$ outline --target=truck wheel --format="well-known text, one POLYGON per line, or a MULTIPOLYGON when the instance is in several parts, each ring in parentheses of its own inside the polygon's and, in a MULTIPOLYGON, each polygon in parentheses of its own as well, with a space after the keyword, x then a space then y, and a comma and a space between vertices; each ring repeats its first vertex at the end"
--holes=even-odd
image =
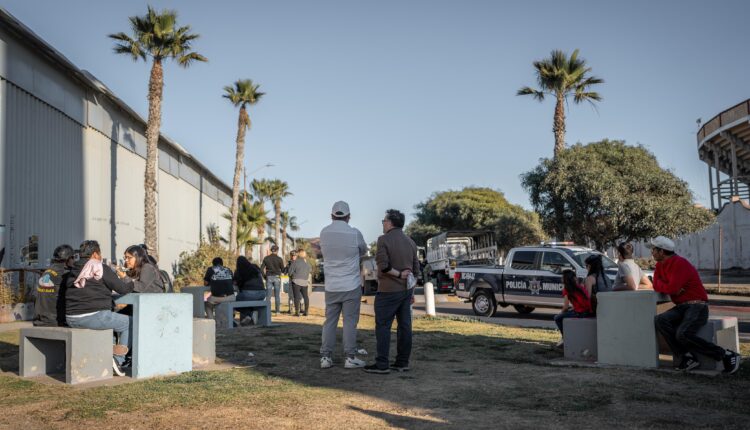
POLYGON ((528 314, 534 311, 535 307, 523 305, 513 305, 513 306, 518 313, 523 314, 528 314))
POLYGON ((475 315, 489 317, 494 315, 496 310, 496 306, 493 298, 491 294, 488 290, 479 290, 474 296, 472 300, 472 308, 475 314, 475 315))

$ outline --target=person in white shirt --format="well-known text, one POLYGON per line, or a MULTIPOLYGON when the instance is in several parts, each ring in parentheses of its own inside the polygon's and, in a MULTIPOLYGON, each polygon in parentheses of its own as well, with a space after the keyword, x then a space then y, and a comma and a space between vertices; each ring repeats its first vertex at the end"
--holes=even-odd
POLYGON ((343 340, 345 356, 345 368, 351 369, 363 367, 366 363, 357 357, 357 335, 356 330, 359 318, 361 294, 360 283, 360 258, 366 254, 367 246, 361 233, 358 229, 349 226, 350 210, 347 202, 339 201, 332 206, 332 223, 321 230, 320 244, 324 262, 325 278, 325 286, 326 320, 323 327, 320 364, 322 369, 330 368, 333 364, 332 357, 336 342, 336 330, 340 314, 343 314, 343 340))

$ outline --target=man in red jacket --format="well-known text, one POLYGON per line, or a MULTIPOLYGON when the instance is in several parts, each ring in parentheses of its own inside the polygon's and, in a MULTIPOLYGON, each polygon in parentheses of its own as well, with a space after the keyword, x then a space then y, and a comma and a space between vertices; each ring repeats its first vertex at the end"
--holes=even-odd
POLYGON ((697 331, 708 322, 708 296, 697 271, 688 260, 674 253, 675 243, 662 235, 649 242, 653 257, 657 263, 653 278, 653 287, 655 291, 668 294, 676 306, 668 311, 656 316, 655 321, 656 328, 664 337, 676 358, 681 357, 677 370, 688 371, 700 366, 694 354, 701 354, 723 362, 724 373, 731 374, 738 370, 741 358, 738 353, 724 349, 698 336, 697 331))

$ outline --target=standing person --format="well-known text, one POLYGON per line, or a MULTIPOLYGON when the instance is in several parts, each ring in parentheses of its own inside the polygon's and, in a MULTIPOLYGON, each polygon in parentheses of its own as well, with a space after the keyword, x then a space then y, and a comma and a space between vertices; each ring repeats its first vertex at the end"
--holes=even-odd
MULTIPOLYGON (((562 294, 564 298, 564 302, 562 308, 561 313, 555 315, 554 320, 561 334, 563 333, 563 321, 567 318, 589 318, 594 316, 593 310, 591 305, 590 294, 584 285, 579 284, 577 278, 576 273, 572 270, 563 270, 562 274, 563 286, 562 294)), ((557 346, 559 347, 563 346, 562 340, 557 346)))
MULTIPOLYGON (((215 257, 212 261, 212 266, 208 268, 204 276, 204 286, 210 286, 211 295, 207 300, 205 305, 208 318, 215 319, 215 307, 219 304, 224 302, 235 301, 233 282, 233 274, 231 270, 223 265, 223 260, 219 257, 215 257)), ((226 321, 227 325, 232 321, 226 321)))
POLYGON ((65 290, 65 310, 67 325, 73 328, 84 328, 98 330, 112 329, 118 338, 113 350, 113 371, 120 376, 124 375, 122 368, 131 340, 129 335, 131 320, 129 316, 112 312, 112 291, 122 295, 132 292, 132 284, 122 282, 110 267, 102 264, 101 250, 98 242, 93 240, 86 240, 81 245, 79 251, 80 260, 76 261, 70 271, 63 276, 62 285, 65 290))
POLYGON ((673 241, 663 236, 658 236, 650 241, 652 256, 657 263, 653 277, 654 290, 661 293, 669 294, 675 307, 655 317, 656 329, 663 335, 674 355, 675 361, 680 360, 676 370, 688 371, 700 366, 694 354, 701 354, 723 362, 724 373, 733 374, 739 369, 741 356, 736 352, 724 349, 698 336, 697 331, 708 322, 708 297, 697 270, 684 258, 674 253, 675 245, 673 241))
POLYGON ((320 245, 325 267, 325 278, 324 285, 326 319, 323 326, 320 365, 323 370, 333 366, 333 353, 336 342, 336 334, 339 317, 343 312, 343 339, 346 369, 363 367, 366 363, 357 357, 357 327, 360 311, 361 290, 360 285, 360 259, 367 253, 367 246, 360 231, 350 226, 350 210, 347 202, 339 201, 333 204, 331 214, 332 222, 320 232, 320 245))
POLYGON ((306 250, 300 249, 297 254, 297 258, 292 263, 289 269, 289 276, 294 298, 295 317, 300 315, 300 299, 304 298, 305 307, 302 312, 304 316, 308 315, 309 308, 308 281, 311 271, 311 267, 306 260, 306 250))
POLYGON ((376 337, 377 341, 377 354, 375 363, 364 367, 365 372, 385 374, 392 370, 404 372, 409 370, 409 362, 412 345, 412 331, 411 302, 413 295, 413 287, 416 282, 414 275, 420 270, 416 244, 402 231, 405 221, 405 215, 396 209, 388 209, 382 222, 383 234, 377 240, 376 260, 378 271, 378 289, 375 300, 376 337), (397 353, 394 364, 389 365, 389 356, 391 329, 394 317, 397 321, 397 353), (412 284, 406 279, 412 279, 412 284))
POLYGON ((139 245, 134 245, 127 248, 124 254, 124 265, 127 270, 123 275, 127 275, 127 279, 124 278, 125 281, 132 280, 133 284, 133 291, 139 293, 165 293, 165 286, 161 274, 155 263, 152 263, 145 249, 139 245))
POLYGON ((635 262, 633 258, 633 245, 629 242, 623 242, 617 245, 618 259, 618 271, 613 286, 613 291, 632 291, 640 289, 652 289, 652 284, 648 277, 643 271, 635 262))
POLYGON ((33 322, 33 326, 60 326, 65 325, 65 312, 64 295, 61 291, 61 285, 64 275, 71 267, 74 263, 74 249, 65 243, 64 245, 57 246, 53 252, 51 267, 44 271, 38 282, 37 289, 37 295, 35 303, 35 314, 33 322))
POLYGON ((264 258, 261 265, 261 271, 263 272, 266 279, 267 292, 269 299, 273 293, 275 300, 275 313, 279 313, 280 309, 281 278, 280 277, 284 268, 284 263, 282 258, 278 256, 278 252, 279 248, 276 244, 271 247, 271 254, 264 258))
POLYGON ((287 282, 283 285, 284 291, 288 296, 288 305, 290 314, 293 307, 294 296, 291 284, 291 281, 288 276, 290 267, 293 261, 297 259, 297 254, 296 250, 292 250, 290 253, 289 259, 286 266, 283 271, 284 274, 287 275, 287 282))
MULTIPOLYGON (((234 275, 234 282, 239 291, 236 297, 236 301, 261 301, 266 299, 266 293, 262 275, 260 268, 244 256, 238 256, 236 264, 236 269, 234 275)), ((243 326, 254 324, 257 320, 257 311, 253 311, 240 309, 240 325, 243 326)))

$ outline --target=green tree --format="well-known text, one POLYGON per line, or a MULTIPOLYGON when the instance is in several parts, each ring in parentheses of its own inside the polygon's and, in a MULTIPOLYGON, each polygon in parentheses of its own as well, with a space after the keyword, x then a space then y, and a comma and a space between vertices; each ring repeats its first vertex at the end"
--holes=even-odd
MULTIPOLYGON (((237 248, 236 255, 240 252, 244 254, 248 253, 247 249, 252 250, 253 246, 262 244, 262 241, 257 234, 258 227, 264 225, 267 221, 267 215, 260 202, 256 201, 252 201, 243 196, 239 205, 238 212, 238 224, 235 237, 237 248)), ((226 213, 222 216, 226 219, 231 219, 231 213, 226 213)), ((231 242, 226 238, 221 238, 224 243, 231 242)))
POLYGON ((571 96, 576 104, 587 101, 593 105, 594 101, 601 101, 601 95, 589 89, 594 85, 604 83, 603 79, 589 75, 591 69, 583 58, 578 57, 579 52, 577 48, 569 58, 565 52, 558 50, 552 50, 550 57, 533 63, 537 80, 538 89, 526 86, 517 91, 517 95, 530 95, 541 102, 547 95, 555 97, 555 108, 553 120, 553 131, 555 138, 554 157, 565 148, 565 105, 571 96))
POLYGON ((447 191, 434 193, 428 200, 416 205, 415 220, 408 225, 406 231, 419 245, 424 245, 429 237, 448 230, 493 230, 500 249, 504 251, 514 246, 536 242, 543 238, 542 230, 535 215, 516 205, 509 203, 501 192, 487 188, 468 187, 458 191, 447 191))
MULTIPOLYGON (((280 244, 282 239, 281 234, 281 204, 283 199, 292 195, 286 182, 278 179, 270 180, 270 195, 269 197, 274 206, 275 217, 274 220, 274 229, 275 233, 274 238, 276 245, 280 244)), ((282 255, 283 253, 283 247, 282 249, 282 255)))
POLYGON ((654 155, 642 146, 628 146, 622 141, 605 140, 585 145, 577 144, 559 153, 556 159, 543 159, 536 168, 522 175, 522 185, 529 192, 532 205, 540 215, 543 227, 551 232, 559 225, 557 208, 561 208, 563 234, 580 243, 593 243, 596 248, 601 250, 619 240, 632 240, 645 239, 659 235, 676 236, 697 231, 706 227, 715 219, 711 212, 694 204, 692 195, 686 183, 671 172, 660 167, 654 155))
MULTIPOLYGON (((298 231, 299 227, 296 216, 290 216, 287 211, 282 211, 280 218, 280 223, 282 242, 282 254, 285 254, 287 237, 289 239, 288 231, 298 231)), ((282 255, 282 258, 286 261, 285 259, 286 255, 282 255)))
POLYGON ((133 16, 129 18, 132 36, 122 32, 108 35, 117 42, 114 47, 114 53, 130 56, 134 60, 152 61, 148 87, 148 116, 146 130, 147 152, 144 185, 145 189, 144 216, 145 244, 149 247, 149 252, 158 258, 157 205, 156 193, 157 189, 158 142, 160 131, 164 76, 163 75, 163 61, 173 59, 179 66, 186 68, 196 61, 207 62, 205 57, 193 51, 192 44, 200 35, 190 32, 190 26, 177 26, 177 15, 175 11, 165 10, 158 12, 148 5, 146 16, 133 16))
POLYGON ((224 93, 223 97, 229 100, 235 107, 239 107, 238 128, 236 140, 236 156, 233 183, 230 228, 230 240, 229 249, 237 253, 239 252, 237 240, 239 203, 240 185, 240 178, 244 161, 245 138, 246 132, 251 126, 251 121, 246 107, 257 103, 264 94, 259 91, 259 85, 253 83, 252 80, 247 79, 235 81, 234 86, 228 86, 224 87, 224 93))

